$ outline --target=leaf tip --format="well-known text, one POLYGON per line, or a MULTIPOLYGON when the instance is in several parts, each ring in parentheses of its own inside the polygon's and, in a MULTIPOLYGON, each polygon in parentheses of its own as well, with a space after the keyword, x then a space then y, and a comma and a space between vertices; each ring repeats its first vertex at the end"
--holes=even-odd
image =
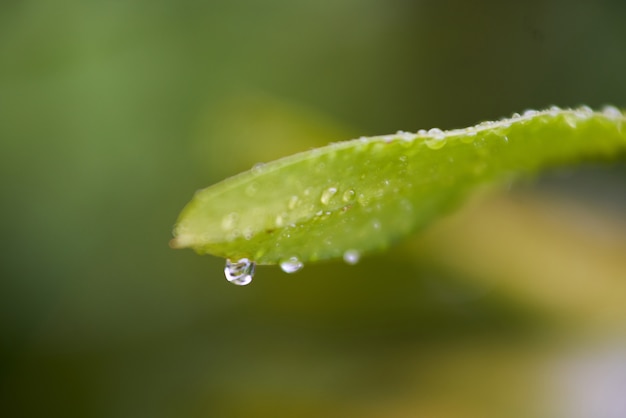
POLYGON ((176 236, 169 241, 169 247, 173 249, 179 249, 191 247, 195 241, 192 235, 188 234, 182 234, 184 235, 180 235, 176 236))

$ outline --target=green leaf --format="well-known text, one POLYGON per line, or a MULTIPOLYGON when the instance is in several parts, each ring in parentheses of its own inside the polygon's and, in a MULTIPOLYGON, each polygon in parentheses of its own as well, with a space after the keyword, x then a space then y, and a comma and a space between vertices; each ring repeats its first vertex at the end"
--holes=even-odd
POLYGON ((362 253, 385 248, 395 241, 420 228, 456 206, 471 191, 482 184, 504 181, 545 168, 587 160, 614 157, 626 150, 626 119, 623 112, 610 106, 598 113, 584 107, 571 110, 553 108, 541 112, 531 111, 496 122, 485 122, 473 127, 448 131, 433 129, 415 134, 403 132, 337 143, 261 165, 198 192, 182 212, 174 229, 173 248, 190 247, 197 251, 236 260, 246 258, 260 264, 276 264, 288 260, 306 262, 344 257, 349 262, 355 261, 362 253))

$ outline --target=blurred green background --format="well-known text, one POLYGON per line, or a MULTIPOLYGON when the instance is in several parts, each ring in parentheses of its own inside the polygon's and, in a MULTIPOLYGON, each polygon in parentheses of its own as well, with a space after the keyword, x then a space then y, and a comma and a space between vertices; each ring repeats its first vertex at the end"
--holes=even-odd
POLYGON ((487 417, 626 417, 626 339, 626 169, 623 163, 555 172, 497 195, 475 199, 466 209, 384 254, 369 256, 356 266, 333 263, 309 265, 292 277, 270 267, 258 268, 254 283, 242 289, 225 282, 222 260, 167 247, 176 217, 194 191, 264 161, 352 137, 422 129, 463 127, 530 108, 611 104, 626 108, 626 3, 622 1, 413 1, 402 0, 266 1, 185 0, 69 1, 14 0, 0 2, 0 171, 2 247, 0 293, 0 407, 2 416, 123 417, 487 417))

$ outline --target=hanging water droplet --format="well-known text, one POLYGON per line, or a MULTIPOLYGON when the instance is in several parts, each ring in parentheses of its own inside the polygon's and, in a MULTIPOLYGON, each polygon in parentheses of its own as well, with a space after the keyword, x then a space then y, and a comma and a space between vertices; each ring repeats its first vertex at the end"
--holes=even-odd
POLYGON ((347 250, 343 255, 343 259, 347 264, 354 265, 358 263, 360 259, 360 252, 356 250, 347 250))
POLYGON ((226 261, 226 265, 224 271, 226 279, 231 283, 241 286, 249 284, 252 280, 254 275, 255 269, 256 264, 246 258, 242 258, 236 262, 232 262, 228 258, 226 261))
POLYGON ((296 257, 292 257, 287 260, 281 261, 280 264, 280 268, 286 273, 290 273, 288 274, 294 273, 298 271, 303 268, 303 263, 296 257))
POLYGON ((322 193, 320 200, 323 205, 328 205, 333 196, 337 193, 337 188, 333 187, 331 187, 327 189, 322 193))

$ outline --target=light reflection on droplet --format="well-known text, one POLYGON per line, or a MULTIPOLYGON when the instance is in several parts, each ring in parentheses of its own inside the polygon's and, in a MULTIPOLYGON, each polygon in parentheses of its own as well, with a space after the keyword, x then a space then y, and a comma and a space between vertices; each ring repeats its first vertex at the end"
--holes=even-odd
POLYGON ((343 259, 347 264, 354 265, 358 263, 360 259, 360 252, 356 250, 347 250, 343 255, 343 259))

